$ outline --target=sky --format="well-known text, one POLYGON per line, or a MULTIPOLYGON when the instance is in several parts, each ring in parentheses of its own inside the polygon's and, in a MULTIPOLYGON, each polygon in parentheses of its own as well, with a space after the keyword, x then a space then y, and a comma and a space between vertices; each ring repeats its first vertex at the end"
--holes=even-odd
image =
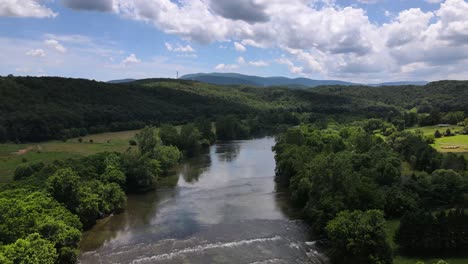
POLYGON ((232 72, 263 76, 306 77, 316 79, 333 79, 368 83, 390 81, 431 81, 445 79, 468 80, 468 0, 205 0, 0 0, 0 75, 58 76, 99 80, 103 81, 128 78, 176 77, 176 71, 181 75, 202 72, 232 72))

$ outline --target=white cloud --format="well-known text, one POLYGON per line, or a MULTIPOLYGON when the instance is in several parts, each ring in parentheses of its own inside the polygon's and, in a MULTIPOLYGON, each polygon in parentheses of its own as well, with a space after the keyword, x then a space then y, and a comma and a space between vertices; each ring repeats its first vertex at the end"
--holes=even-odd
MULTIPOLYGON (((213 5, 213 0, 185 0, 181 1, 169 0, 113 0, 112 10, 124 17, 152 24, 163 32, 179 36, 181 40, 191 44, 183 45, 167 43, 166 48, 184 57, 195 53, 192 42, 207 44, 215 42, 221 46, 231 42, 237 51, 242 52, 251 47, 262 49, 271 48, 276 54, 280 52, 286 54, 276 62, 286 65, 293 74, 316 75, 326 78, 338 77, 357 81, 368 78, 385 79, 405 77, 431 80, 440 76, 447 78, 468 67, 468 0, 445 0, 432 12, 415 8, 402 11, 398 13, 386 13, 390 21, 384 24, 378 24, 370 20, 366 10, 358 5, 345 7, 338 5, 332 0, 245 0, 233 1, 221 0, 213 5), (238 12, 246 7, 253 8, 249 13, 238 12), (237 10, 227 9, 231 5, 239 6, 237 10), (251 14, 261 14, 257 18, 251 14)), ((74 40, 48 36, 44 39, 54 40, 69 47, 71 52, 78 46, 91 53, 94 47, 78 37, 74 40)), ((115 51, 104 49, 101 44, 99 53, 110 57, 115 51)), ((237 64, 220 64, 220 68, 237 68, 244 65, 237 64)), ((23 0, 2 0, 7 3, 32 2, 23 0)), ((24 57, 24 51, 36 49, 37 45, 21 50, 24 57)), ((5 13, 5 6, 0 5, 0 14, 5 13)), ((361 0, 361 2, 376 2, 371 0, 361 0)), ((254 66, 244 59, 244 64, 254 66)), ((48 57, 53 54, 46 49, 48 57)), ((113 57, 123 59, 121 54, 113 57)))
POLYGON ((426 2, 435 4, 436 3, 440 3, 444 0, 425 0, 426 2))
POLYGON ((193 53, 197 51, 189 45, 183 46, 179 44, 178 44, 175 46, 171 44, 166 42, 165 45, 166 49, 169 51, 175 52, 188 53, 193 53))
POLYGON ((244 52, 246 51, 246 47, 240 43, 239 42, 235 42, 234 45, 236 51, 240 52, 244 52))
POLYGON ((283 58, 276 59, 277 63, 285 65, 288 67, 290 72, 294 74, 299 74, 303 73, 303 67, 301 67, 295 66, 295 65, 292 61, 288 59, 283 57, 283 58))
POLYGON ((235 64, 219 64, 213 68, 217 71, 231 71, 239 68, 239 65, 235 64))
POLYGON ((51 47, 57 51, 61 53, 65 53, 67 50, 60 42, 54 39, 48 39, 47 41, 46 39, 44 43, 48 46, 51 47))
POLYGON ((257 67, 265 67, 269 66, 269 62, 268 64, 267 62, 260 60, 256 61, 249 61, 249 65, 257 67))
POLYGON ((246 62, 244 58, 242 57, 238 57, 237 62, 240 64, 245 64, 246 62))
POLYGON ((28 51, 27 50, 26 55, 34 57, 45 57, 46 55, 45 51, 42 49, 33 49, 28 51))
POLYGON ((382 0, 358 0, 358 2, 366 4, 374 4, 382 0))
POLYGON ((0 17, 4 16, 7 17, 30 17, 39 18, 56 17, 58 14, 54 12, 50 9, 45 6, 40 4, 38 0, 0 0, 0 17))
POLYGON ((135 54, 131 54, 123 60, 122 63, 123 66, 126 67, 131 64, 136 64, 141 62, 142 61, 138 58, 137 58, 135 54))

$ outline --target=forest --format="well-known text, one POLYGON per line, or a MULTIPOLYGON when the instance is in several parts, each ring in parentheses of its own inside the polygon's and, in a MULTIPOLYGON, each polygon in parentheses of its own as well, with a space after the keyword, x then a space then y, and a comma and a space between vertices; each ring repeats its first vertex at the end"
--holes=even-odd
POLYGON ((449 154, 442 155, 428 144, 433 138, 419 134, 395 130, 390 133, 385 133, 392 124, 381 120, 372 119, 331 128, 320 128, 313 124, 306 124, 296 128, 292 128, 280 135, 274 148, 276 163, 276 181, 289 190, 292 201, 303 211, 307 220, 312 226, 316 234, 322 234, 326 239, 327 248, 334 263, 393 263, 392 258, 395 253, 414 255, 437 255, 454 256, 466 254, 468 247, 468 217, 465 212, 465 208, 468 203, 468 164, 463 155, 449 154), (385 220, 400 219, 400 225, 394 236, 396 241, 389 241, 385 231, 385 220), (403 175, 401 171, 402 162, 411 166, 411 174, 403 175), (398 244, 398 252, 394 252, 390 243, 398 244))
POLYGON ((119 131, 143 128, 147 125, 158 125, 168 123, 176 125, 192 122, 198 117, 205 117, 211 120, 228 115, 234 115, 242 119, 249 119, 258 125, 257 129, 271 129, 273 124, 302 121, 314 122, 324 116, 333 117, 340 120, 377 117, 387 119, 413 108, 417 108, 420 113, 466 111, 466 103, 468 96, 465 88, 467 83, 454 81, 431 83, 422 87, 342 87, 338 86, 313 88, 305 90, 294 90, 280 87, 264 88, 244 86, 218 86, 190 81, 167 79, 149 79, 125 84, 114 84, 81 79, 72 79, 53 77, 11 77, 0 77, 0 142, 28 142, 52 139, 64 139, 109 131, 119 131))
POLYGON ((16 168, 13 182, 0 185, 0 263, 76 263, 81 233, 93 226, 97 220, 124 210, 128 193, 141 193, 160 186, 175 165, 185 157, 190 157, 219 140, 244 139, 264 134, 277 135, 275 151, 277 184, 287 190, 294 205, 299 207, 316 234, 321 236, 334 263, 391 263, 395 254, 434 254, 461 255, 468 250, 468 220, 464 209, 468 202, 468 164, 463 155, 442 154, 431 146, 438 137, 448 137, 453 134, 441 129, 432 135, 407 129, 442 124, 456 125, 461 129, 452 133, 468 134, 467 104, 468 98, 468 82, 450 81, 431 83, 425 86, 374 87, 354 86, 328 86, 299 90, 278 87, 264 88, 245 86, 217 86, 191 81, 164 79, 148 79, 130 83, 114 84, 86 80, 49 77, 9 77, 0 77, 0 142, 19 143, 69 139, 102 132, 141 129, 123 153, 107 152, 50 162, 25 163, 16 168), (387 220, 400 219, 400 224, 394 235, 394 242, 389 240, 384 228, 387 220), (398 253, 391 243, 398 244, 398 253), (409 171, 402 172, 403 164, 409 171))

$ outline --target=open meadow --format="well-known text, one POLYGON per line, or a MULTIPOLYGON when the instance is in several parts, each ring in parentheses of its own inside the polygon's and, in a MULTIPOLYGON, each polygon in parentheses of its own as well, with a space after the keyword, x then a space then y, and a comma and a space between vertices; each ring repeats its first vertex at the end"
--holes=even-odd
POLYGON ((130 130, 132 131, 113 132, 90 135, 81 137, 81 143, 78 137, 65 141, 48 141, 40 143, 20 144, 9 143, 5 144, 0 144, 0 183, 8 182, 13 179, 14 170, 18 165, 37 162, 47 162, 59 159, 69 158, 94 154, 100 152, 122 152, 130 147, 129 140, 135 137, 139 130, 130 130))
MULTIPOLYGON (((450 152, 463 154, 468 159, 468 135, 458 134, 454 136, 443 137, 435 139, 435 143, 431 145, 440 152, 444 153, 448 153, 450 152)), ((446 127, 434 126, 429 126, 425 127, 413 128, 407 130, 415 133, 418 130, 422 131, 425 136, 433 136, 438 129, 440 133, 444 134, 447 129, 449 129, 453 132, 459 132, 464 128, 460 126, 450 126, 446 127)))

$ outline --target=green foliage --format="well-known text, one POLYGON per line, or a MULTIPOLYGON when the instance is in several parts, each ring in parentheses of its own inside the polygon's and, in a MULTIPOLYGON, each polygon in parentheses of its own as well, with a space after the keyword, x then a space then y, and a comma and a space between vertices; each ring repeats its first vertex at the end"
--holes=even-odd
POLYGON ((136 138, 140 152, 144 155, 147 154, 152 154, 152 153, 156 146, 160 144, 160 140, 154 127, 146 127, 140 131, 137 135, 136 138))
POLYGON ((14 180, 20 180, 26 178, 39 171, 44 167, 44 163, 40 162, 39 163, 29 164, 22 164, 18 166, 15 170, 14 176, 14 180))
POLYGON ((223 140, 244 139, 248 137, 250 133, 249 128, 241 121, 237 117, 230 115, 232 116, 227 116, 218 118, 216 122, 216 134, 219 139, 223 140))
POLYGON ((154 158, 160 162, 161 168, 162 170, 166 172, 180 161, 182 157, 182 154, 177 147, 171 145, 169 146, 159 146, 155 148, 154 153, 154 158))
POLYGON ((169 146, 180 146, 179 139, 180 136, 179 133, 175 127, 171 125, 162 125, 159 130, 159 134, 162 141, 164 145, 169 146))
POLYGON ((216 136, 214 132, 213 131, 213 126, 210 120, 206 118, 197 118, 194 123, 196 127, 199 131, 201 135, 201 138, 205 140, 208 144, 209 145, 213 144, 216 140, 216 136))
POLYGON ((358 263, 367 264, 365 263, 379 264, 392 263, 392 254, 390 246, 387 241, 384 227, 385 221, 383 213, 377 210, 370 210, 365 212, 357 211, 350 212, 346 211, 341 212, 332 220, 326 225, 326 231, 331 243, 331 254, 332 260, 336 263, 358 263))
POLYGON ((127 186, 128 190, 142 190, 154 188, 154 185, 161 173, 161 165, 159 161, 153 159, 148 155, 142 155, 137 152, 129 150, 122 155, 122 161, 126 176, 127 186))
POLYGON ((0 244, 4 244, 11 249, 10 253, 5 254, 5 258, 13 263, 46 263, 44 262, 34 262, 35 260, 31 258, 30 254, 40 256, 47 260, 47 253, 51 251, 41 252, 44 245, 52 245, 54 256, 51 262, 62 263, 75 263, 69 259, 76 259, 78 246, 81 234, 80 235, 81 224, 78 218, 67 210, 54 199, 42 192, 32 192, 28 189, 15 189, 13 190, 0 192, 0 228, 0 244), (33 233, 37 233, 41 235, 41 239, 37 238, 33 233), (34 241, 28 241, 28 236, 32 236, 34 241), (33 250, 39 250, 37 253, 33 250), (42 240, 46 239, 47 243, 42 240), (17 245, 14 244, 16 240, 17 245))
POLYGON ((194 124, 188 124, 181 127, 180 138, 179 140, 180 144, 180 148, 187 151, 190 155, 197 152, 200 149, 201 145, 201 135, 199 131, 194 124))
POLYGON ((2 254, 4 257, 5 264, 54 264, 57 258, 57 254, 53 244, 47 240, 43 239, 38 233, 34 233, 29 235, 24 239, 18 239, 15 243, 8 245, 3 248, 3 253, 4 254, 0 253, 0 261, 2 254))
POLYGON ((436 215, 431 212, 418 210, 418 211, 409 212, 402 217, 399 229, 396 231, 395 239, 404 253, 411 254, 428 254, 445 253, 445 254, 466 252, 468 249, 468 234, 466 231, 468 227, 468 219, 463 210, 449 210, 448 212, 442 211, 436 215))

